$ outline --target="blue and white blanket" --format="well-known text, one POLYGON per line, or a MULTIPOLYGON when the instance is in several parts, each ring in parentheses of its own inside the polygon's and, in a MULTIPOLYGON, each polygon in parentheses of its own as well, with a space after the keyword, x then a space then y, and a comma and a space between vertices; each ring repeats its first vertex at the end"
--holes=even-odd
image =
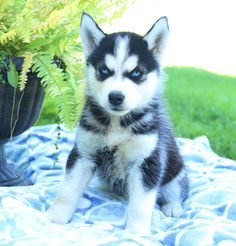
POLYGON ((204 135, 193 140, 178 138, 178 144, 188 169, 191 185, 190 195, 185 205, 186 210, 182 218, 169 218, 164 216, 157 206, 153 214, 152 227, 152 234, 148 236, 133 233, 123 230, 125 213, 127 202, 121 198, 100 189, 95 179, 86 191, 82 200, 71 222, 65 225, 59 225, 50 223, 45 216, 45 211, 53 201, 59 188, 63 175, 66 160, 72 145, 74 134, 64 129, 61 130, 61 139, 58 143, 59 147, 58 153, 59 161, 54 165, 55 142, 57 141, 56 125, 32 128, 20 136, 12 140, 6 147, 8 154, 8 161, 16 163, 17 159, 18 165, 28 165, 27 174, 35 185, 22 187, 0 187, 0 245, 19 245, 30 246, 53 245, 110 245, 150 245, 189 245, 193 246, 198 245, 205 246, 214 245, 227 246, 236 245, 236 162, 218 156, 211 150, 208 140, 204 135))

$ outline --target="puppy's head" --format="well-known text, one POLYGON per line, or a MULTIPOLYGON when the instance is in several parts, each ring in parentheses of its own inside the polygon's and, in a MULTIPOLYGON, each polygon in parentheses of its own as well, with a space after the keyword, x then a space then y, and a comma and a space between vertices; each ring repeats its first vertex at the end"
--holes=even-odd
POLYGON ((83 14, 81 22, 80 33, 83 47, 87 64, 87 70, 86 77, 88 90, 88 94, 102 107, 108 112, 113 115, 123 115, 134 109, 138 109, 146 106, 161 87, 159 75, 163 53, 168 39, 169 32, 167 18, 163 17, 158 20, 147 33, 145 36, 140 36, 134 33, 124 32, 110 34, 108 35, 103 32, 92 18, 88 14, 83 14))

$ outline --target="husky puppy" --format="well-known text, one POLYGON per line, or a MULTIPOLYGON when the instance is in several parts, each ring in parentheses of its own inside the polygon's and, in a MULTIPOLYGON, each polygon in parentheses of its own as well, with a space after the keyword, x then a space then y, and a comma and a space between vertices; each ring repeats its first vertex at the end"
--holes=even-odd
POLYGON ((188 181, 185 171, 183 162, 180 155, 168 121, 165 115, 165 110, 161 99, 162 93, 161 69, 163 53, 165 49, 169 33, 167 17, 161 17, 143 37, 134 33, 122 32, 106 35, 88 14, 83 14, 81 22, 80 33, 87 64, 86 76, 87 88, 87 100, 77 130, 77 137, 76 142, 68 158, 64 180, 61 189, 53 206, 47 212, 51 221, 57 223, 66 223, 70 221, 81 197, 89 182, 96 171, 102 180, 109 186, 112 191, 128 198, 128 204, 126 220, 126 228, 136 232, 149 233, 153 209, 156 202, 160 202, 163 213, 167 216, 180 216, 183 211, 182 204, 188 193, 188 181))

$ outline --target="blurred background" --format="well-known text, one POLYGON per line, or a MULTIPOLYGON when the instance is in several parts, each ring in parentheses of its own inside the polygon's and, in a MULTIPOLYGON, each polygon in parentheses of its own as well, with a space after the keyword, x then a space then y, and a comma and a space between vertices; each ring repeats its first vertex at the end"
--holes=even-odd
MULTIPOLYGON (((127 1, 121 0, 121 2, 126 2, 127 6, 121 17, 114 19, 111 23, 107 21, 99 23, 103 30, 108 33, 116 31, 131 31, 143 35, 147 32, 158 18, 164 15, 168 17, 171 35, 167 54, 165 60, 165 71, 168 75, 168 79, 166 83, 165 95, 167 99, 169 115, 173 123, 174 132, 177 137, 184 137, 193 139, 198 136, 206 135, 209 139, 213 149, 217 154, 231 158, 236 159, 236 53, 236 17, 235 13, 236 5, 236 0, 180 0, 176 1, 172 0, 145 0, 127 1)), ((47 98, 40 118, 37 125, 57 122, 56 115, 53 109, 52 100, 47 98)), ((105 9, 104 13, 104 17, 109 10, 105 9)), ((92 5, 94 1, 87 1, 92 5)))

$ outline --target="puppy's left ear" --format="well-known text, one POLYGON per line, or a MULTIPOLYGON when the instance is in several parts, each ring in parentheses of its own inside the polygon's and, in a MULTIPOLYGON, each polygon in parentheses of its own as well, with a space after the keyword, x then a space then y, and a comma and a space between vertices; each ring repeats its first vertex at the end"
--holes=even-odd
POLYGON ((102 38, 104 38, 106 35, 100 28, 90 15, 83 13, 81 20, 80 29, 80 34, 81 40, 85 55, 86 59, 88 58, 88 57, 94 50, 99 44, 102 38))
POLYGON ((152 51, 159 61, 161 60, 167 44, 169 36, 169 29, 167 17, 160 17, 162 18, 158 19, 152 27, 147 33, 144 37, 144 40, 146 40, 148 44, 148 48, 152 51))

